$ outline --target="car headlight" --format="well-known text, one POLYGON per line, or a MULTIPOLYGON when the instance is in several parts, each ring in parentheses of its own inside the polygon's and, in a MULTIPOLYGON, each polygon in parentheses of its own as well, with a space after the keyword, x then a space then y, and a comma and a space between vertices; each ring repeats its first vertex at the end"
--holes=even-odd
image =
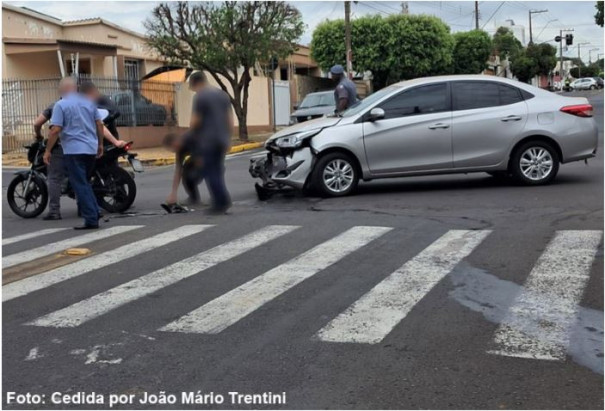
POLYGON ((301 146, 303 141, 308 138, 312 137, 319 133, 322 129, 317 129, 319 130, 314 130, 303 132, 293 134, 276 139, 275 143, 278 147, 283 148, 296 148, 301 146))

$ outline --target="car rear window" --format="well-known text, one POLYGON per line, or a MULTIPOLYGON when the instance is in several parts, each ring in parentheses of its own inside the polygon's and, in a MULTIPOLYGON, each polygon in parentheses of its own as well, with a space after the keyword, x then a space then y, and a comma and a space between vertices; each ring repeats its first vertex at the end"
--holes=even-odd
POLYGON ((453 82, 452 87, 454 106, 454 110, 464 110, 500 106, 514 104, 523 101, 524 99, 534 97, 530 93, 526 93, 530 96, 525 97, 520 89, 515 87, 497 83, 484 81, 469 81, 467 82, 453 82))

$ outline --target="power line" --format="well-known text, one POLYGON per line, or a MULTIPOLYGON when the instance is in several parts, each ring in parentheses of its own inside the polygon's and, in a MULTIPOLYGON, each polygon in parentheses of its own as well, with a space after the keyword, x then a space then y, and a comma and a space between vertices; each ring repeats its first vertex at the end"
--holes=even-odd
POLYGON ((486 22, 485 22, 481 28, 483 29, 494 16, 498 11, 505 3, 504 1, 500 3, 500 4, 496 9, 490 16, 486 22))
POLYGON ((386 12, 382 10, 378 9, 378 8, 371 5, 366 2, 359 2, 355 4, 357 4, 362 5, 366 7, 370 8, 384 14, 388 16, 392 14, 393 13, 386 12))

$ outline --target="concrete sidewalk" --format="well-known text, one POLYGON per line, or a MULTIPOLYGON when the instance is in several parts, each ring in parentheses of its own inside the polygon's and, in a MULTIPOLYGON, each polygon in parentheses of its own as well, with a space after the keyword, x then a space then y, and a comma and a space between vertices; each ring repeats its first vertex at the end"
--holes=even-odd
MULTIPOLYGON (((162 147, 137 149, 134 145, 130 151, 138 154, 137 158, 145 165, 150 166, 158 166, 174 164, 175 160, 175 155, 162 147)), ((249 136, 249 141, 245 143, 237 139, 234 139, 229 154, 236 153, 259 148, 263 146, 265 141, 273 133, 265 133, 249 136)), ((29 167, 30 163, 27 161, 27 152, 10 152, 2 155, 2 167, 29 167)), ((126 160, 120 158, 120 163, 126 163, 126 160)))

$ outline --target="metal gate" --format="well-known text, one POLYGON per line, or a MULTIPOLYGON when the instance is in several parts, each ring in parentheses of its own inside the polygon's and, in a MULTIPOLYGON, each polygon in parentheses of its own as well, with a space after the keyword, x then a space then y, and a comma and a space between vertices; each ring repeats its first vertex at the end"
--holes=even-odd
POLYGON ((290 87, 288 81, 274 81, 273 87, 274 87, 275 102, 274 106, 275 124, 279 126, 289 125, 290 117, 290 87))

